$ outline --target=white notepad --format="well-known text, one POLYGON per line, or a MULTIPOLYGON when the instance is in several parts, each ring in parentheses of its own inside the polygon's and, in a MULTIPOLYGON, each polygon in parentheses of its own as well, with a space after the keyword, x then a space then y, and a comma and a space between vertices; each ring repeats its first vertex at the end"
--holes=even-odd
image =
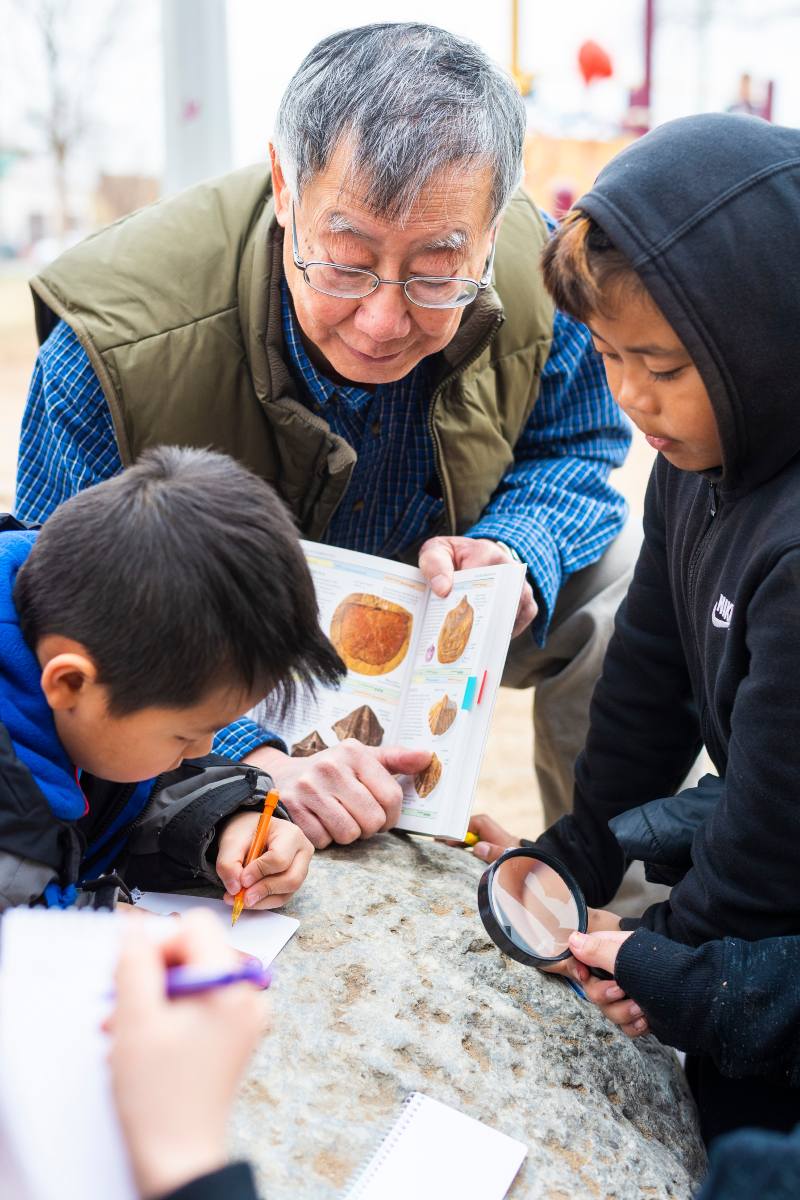
POLYGON ((221 900, 165 893, 145 892, 137 902, 142 908, 160 915, 175 913, 182 914, 198 908, 211 911, 221 923, 226 939, 234 948, 254 956, 267 966, 274 960, 299 927, 299 920, 271 911, 244 911, 235 926, 231 927, 231 907, 221 900))
POLYGON ((0 1114, 6 1151, 19 1177, 12 1191, 0 1194, 35 1200, 136 1200, 136 1193, 113 1102, 108 1064, 108 1040, 101 1027, 108 1012, 124 919, 111 913, 18 908, 4 914, 1 925, 0 978, 0 1114))
POLYGON ((441 1200, 445 1197, 456 1197, 460 1200, 503 1200, 527 1153, 526 1145, 444 1104, 418 1093, 413 1093, 405 1100, 401 1114, 373 1157, 345 1194, 344 1200, 441 1200))
MULTIPOLYGON (((108 1061, 108 1039, 101 1026, 110 1009, 114 975, 123 934, 133 917, 111 912, 19 908, 7 912, 0 922, 0 1197, 26 1200, 137 1200, 135 1189, 112 1097, 108 1061)), ((230 907, 212 900, 148 892, 144 905, 165 913, 210 907, 224 924, 229 943, 269 964, 296 930, 300 922, 272 912, 245 913, 232 931, 230 925, 230 907)))

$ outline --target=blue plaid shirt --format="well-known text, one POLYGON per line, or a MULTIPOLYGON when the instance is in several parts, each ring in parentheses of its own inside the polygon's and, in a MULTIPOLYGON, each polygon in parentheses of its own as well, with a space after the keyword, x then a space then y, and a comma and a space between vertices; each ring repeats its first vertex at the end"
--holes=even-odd
MULTIPOLYGON (((611 469, 622 464, 630 442, 629 426, 607 391, 602 366, 584 326, 557 311, 551 351, 542 373, 539 397, 516 447, 516 459, 468 537, 497 539, 513 547, 528 566, 540 608, 532 633, 540 645, 544 640, 560 586, 568 576, 597 560, 622 527, 626 513, 625 501, 607 482, 611 469)), ((349 488, 326 533, 329 543, 392 558, 423 537, 440 515, 443 501, 424 490, 435 473, 434 448, 427 429, 428 386, 425 360, 404 379, 367 391, 356 386, 334 385, 317 371, 303 349, 285 282, 283 288, 283 329, 291 368, 305 399, 359 454, 349 488)), ((16 513, 20 519, 42 523, 63 500, 123 469, 108 407, 86 354, 70 327, 61 321, 39 350, 22 425, 17 476, 16 513)), ((265 741, 265 732, 246 717, 219 733, 214 749, 237 760, 265 741)))

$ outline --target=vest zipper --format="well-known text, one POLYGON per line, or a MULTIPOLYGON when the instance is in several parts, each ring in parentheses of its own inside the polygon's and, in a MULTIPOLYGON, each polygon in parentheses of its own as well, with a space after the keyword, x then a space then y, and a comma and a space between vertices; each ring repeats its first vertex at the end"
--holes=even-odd
POLYGON ((451 534, 456 535, 455 514, 450 499, 444 474, 442 470, 439 444, 435 433, 434 420, 436 404, 445 387, 459 378, 474 361, 480 356, 490 343, 504 319, 503 314, 498 312, 493 324, 468 358, 441 381, 432 394, 428 414, 428 428, 434 447, 435 467, 441 490, 451 534))

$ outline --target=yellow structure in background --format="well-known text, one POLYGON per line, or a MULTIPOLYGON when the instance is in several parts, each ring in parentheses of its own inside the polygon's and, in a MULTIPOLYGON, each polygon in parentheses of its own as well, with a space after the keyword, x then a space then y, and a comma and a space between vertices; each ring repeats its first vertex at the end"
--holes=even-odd
POLYGON ((511 29, 511 60, 510 73, 522 96, 526 97, 531 93, 533 81, 533 75, 522 72, 519 61, 519 0, 512 0, 511 29))

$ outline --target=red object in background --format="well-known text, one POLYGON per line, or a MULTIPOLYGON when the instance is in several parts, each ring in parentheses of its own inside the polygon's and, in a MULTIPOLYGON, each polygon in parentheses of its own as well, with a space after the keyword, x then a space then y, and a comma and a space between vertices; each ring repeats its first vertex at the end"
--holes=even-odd
POLYGON ((556 184, 553 191, 552 214, 557 220, 561 220, 571 208, 575 201, 576 197, 574 185, 566 184, 556 184))
POLYGON ((581 45, 578 54, 578 65, 585 84, 589 85, 594 79, 609 78, 613 75, 613 67, 610 56, 599 44, 592 40, 588 40, 581 45))

